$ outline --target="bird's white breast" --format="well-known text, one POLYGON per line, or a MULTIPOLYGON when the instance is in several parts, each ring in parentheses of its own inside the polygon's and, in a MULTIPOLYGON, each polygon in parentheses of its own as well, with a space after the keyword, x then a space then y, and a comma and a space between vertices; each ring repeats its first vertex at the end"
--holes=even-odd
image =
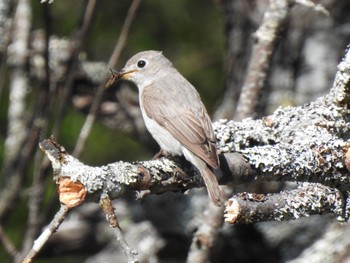
POLYGON ((179 141, 173 137, 173 135, 160 125, 154 120, 148 117, 144 108, 143 104, 141 100, 141 88, 140 90, 140 97, 139 95, 140 102, 140 106, 143 118, 147 129, 151 134, 154 139, 155 139, 162 149, 171 154, 176 155, 182 155, 182 149, 181 145, 179 141))

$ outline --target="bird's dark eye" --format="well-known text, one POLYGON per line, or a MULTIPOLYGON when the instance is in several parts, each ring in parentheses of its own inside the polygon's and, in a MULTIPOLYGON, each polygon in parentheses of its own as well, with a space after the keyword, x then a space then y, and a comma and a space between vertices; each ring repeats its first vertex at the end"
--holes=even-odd
POLYGON ((146 61, 144 60, 139 60, 137 63, 137 67, 142 68, 144 68, 146 64, 146 61))

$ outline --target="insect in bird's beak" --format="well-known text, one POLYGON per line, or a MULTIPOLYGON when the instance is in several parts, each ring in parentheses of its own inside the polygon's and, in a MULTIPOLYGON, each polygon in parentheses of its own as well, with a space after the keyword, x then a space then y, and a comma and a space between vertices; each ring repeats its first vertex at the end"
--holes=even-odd
POLYGON ((112 86, 116 80, 117 81, 119 79, 128 79, 128 75, 136 71, 137 70, 123 71, 115 71, 111 69, 110 68, 111 75, 107 82, 105 86, 106 89, 112 86))
POLYGON ((120 72, 115 71, 111 69, 110 70, 111 76, 110 76, 105 85, 105 89, 106 89, 112 86, 117 79, 119 79, 121 74, 120 73, 120 72))

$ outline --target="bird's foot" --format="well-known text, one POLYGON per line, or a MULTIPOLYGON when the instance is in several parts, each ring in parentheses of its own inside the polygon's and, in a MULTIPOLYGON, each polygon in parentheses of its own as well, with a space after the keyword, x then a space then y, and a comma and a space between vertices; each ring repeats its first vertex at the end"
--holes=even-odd
POLYGON ((153 160, 157 160, 163 157, 165 157, 169 155, 170 154, 166 151, 162 149, 160 149, 160 150, 153 158, 153 160))

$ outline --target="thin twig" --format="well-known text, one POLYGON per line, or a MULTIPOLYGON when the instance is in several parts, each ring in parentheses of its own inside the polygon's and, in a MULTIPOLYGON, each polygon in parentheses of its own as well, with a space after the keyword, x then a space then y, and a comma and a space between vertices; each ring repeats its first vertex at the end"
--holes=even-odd
POLYGON ((100 200, 100 204, 102 209, 106 216, 106 219, 110 225, 116 238, 120 245, 127 259, 127 263, 137 263, 138 261, 134 256, 138 254, 135 250, 131 249, 123 235, 122 231, 119 226, 117 219, 116 212, 115 214, 115 209, 112 205, 112 204, 111 200, 107 194, 102 194, 100 200))
POLYGON ((121 246, 126 256, 127 260, 128 263, 137 263, 139 262, 134 256, 138 254, 136 250, 130 248, 124 237, 122 232, 120 228, 116 227, 112 229, 115 236, 115 237, 121 246))
POLYGON ((33 259, 42 248, 48 240, 55 232, 66 217, 68 214, 70 210, 68 207, 62 204, 59 211, 58 211, 53 219, 50 223, 42 233, 35 241, 32 248, 23 261, 23 263, 28 263, 32 262, 33 259))
POLYGON ((140 4, 141 0, 133 0, 133 1, 129 9, 126 17, 118 40, 108 64, 109 67, 114 68, 116 65, 119 59, 121 53, 126 43, 126 42, 130 28, 135 16, 137 10, 140 4))
MULTIPOLYGON (((105 84, 103 83, 98 87, 88 115, 84 123, 79 135, 75 148, 72 155, 78 157, 81 153, 85 146, 86 142, 96 118, 97 111, 101 102, 104 90, 105 84)), ((111 57, 107 65, 111 68, 114 67, 117 63, 119 59, 121 52, 125 45, 131 24, 135 16, 137 10, 140 4, 141 0, 133 0, 126 17, 124 23, 123 27, 111 57)))

